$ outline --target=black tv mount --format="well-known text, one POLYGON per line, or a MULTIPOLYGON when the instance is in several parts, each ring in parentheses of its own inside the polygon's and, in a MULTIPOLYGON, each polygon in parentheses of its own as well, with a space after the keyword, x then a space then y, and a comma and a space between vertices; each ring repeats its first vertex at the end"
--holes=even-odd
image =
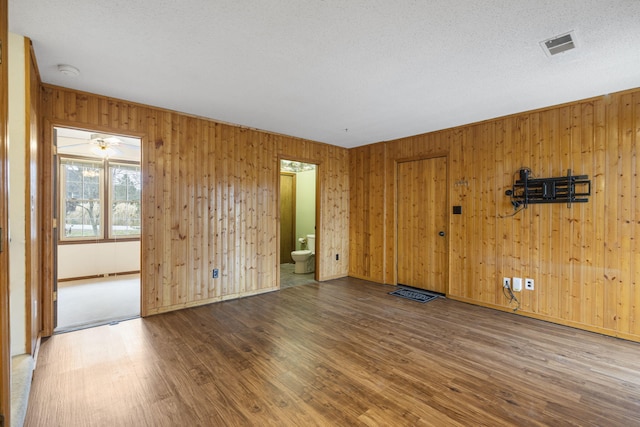
POLYGON ((512 189, 506 190, 505 195, 510 196, 512 204, 516 210, 521 206, 525 208, 530 204, 553 203, 567 203, 568 208, 573 203, 583 203, 588 201, 587 197, 591 195, 591 182, 588 178, 588 175, 572 175, 570 168, 566 176, 547 178, 530 178, 531 170, 527 168, 522 168, 518 171, 519 179, 515 180, 512 189), (576 190, 577 185, 581 191, 576 190))

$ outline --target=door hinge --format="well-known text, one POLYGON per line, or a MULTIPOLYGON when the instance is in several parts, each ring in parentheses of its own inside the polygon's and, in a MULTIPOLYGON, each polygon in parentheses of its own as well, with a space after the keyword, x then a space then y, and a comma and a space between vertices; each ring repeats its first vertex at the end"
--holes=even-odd
POLYGON ((0 226, 0 253, 3 252, 3 243, 2 232, 3 230, 0 226))
POLYGON ((2 40, 0 40, 0 64, 2 64, 3 49, 2 48, 2 40))
POLYGON ((54 291, 53 294, 53 300, 54 302, 57 301, 57 291, 54 291))

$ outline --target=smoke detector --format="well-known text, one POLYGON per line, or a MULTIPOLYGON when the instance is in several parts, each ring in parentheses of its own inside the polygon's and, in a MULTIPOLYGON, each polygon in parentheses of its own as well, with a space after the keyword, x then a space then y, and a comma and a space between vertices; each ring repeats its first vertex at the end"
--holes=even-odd
POLYGON ((575 48, 576 46, 575 39, 576 41, 575 35, 573 31, 560 35, 554 37, 540 42, 540 44, 544 51, 547 56, 553 56, 558 54, 575 48))
POLYGON ((76 77, 80 75, 80 71, 75 67, 67 64, 59 64, 57 67, 58 71, 62 74, 69 77, 76 77))

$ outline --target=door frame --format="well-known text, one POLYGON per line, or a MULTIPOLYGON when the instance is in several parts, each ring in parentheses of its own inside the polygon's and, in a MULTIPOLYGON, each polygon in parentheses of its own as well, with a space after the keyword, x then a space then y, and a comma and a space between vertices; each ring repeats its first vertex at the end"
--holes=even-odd
POLYGON ((399 158, 394 160, 394 216, 395 220, 394 227, 394 285, 398 285, 398 217, 399 176, 398 172, 399 166, 402 163, 432 159, 437 158, 444 158, 446 165, 446 196, 445 201, 447 214, 445 228, 445 247, 447 264, 446 269, 447 279, 445 285, 445 296, 448 296, 450 287, 450 267, 451 263, 450 240, 450 233, 451 213, 449 208, 450 204, 450 162, 449 153, 443 152, 426 155, 421 155, 399 158))
POLYGON ((280 213, 280 184, 281 160, 289 160, 316 165, 316 195, 315 193, 316 204, 315 209, 316 213, 315 224, 316 246, 314 280, 319 281, 320 275, 320 268, 322 264, 320 259, 322 235, 321 220, 321 191, 322 163, 316 160, 295 156, 283 154, 279 154, 277 158, 277 180, 275 187, 277 190, 276 204, 277 210, 276 223, 276 231, 277 237, 275 240, 277 258, 276 273, 276 287, 280 288, 281 284, 280 269, 280 246, 281 242, 280 213))
POLYGON ((1 87, 0 94, 0 227, 2 231, 0 237, 1 250, 0 255, 0 419, 7 426, 11 424, 10 415, 11 354, 10 347, 9 286, 8 219, 8 207, 9 203, 8 196, 8 147, 7 142, 8 118, 8 0, 0 0, 0 41, 2 45, 0 67, 0 83, 1 87))
MULTIPOLYGON (((293 178, 292 190, 293 192, 292 196, 294 211, 293 209, 292 221, 293 231, 291 237, 291 242, 293 250, 295 250, 296 244, 296 238, 295 234, 296 220, 295 208, 296 204, 296 174, 291 172, 280 172, 279 182, 282 186, 282 175, 289 176, 293 178)), ((283 261, 280 259, 280 263, 283 261)), ((281 186, 279 190, 281 191, 281 186)), ((279 242, 282 244, 282 241, 279 242)))
MULTIPOLYGON (((71 128, 85 131, 134 137, 141 139, 140 165, 142 173, 143 186, 141 196, 141 228, 144 234, 145 224, 145 192, 144 188, 145 176, 145 149, 147 138, 146 134, 128 130, 124 131, 106 126, 95 125, 71 121, 43 119, 43 133, 42 156, 43 160, 41 177, 43 194, 42 203, 43 227, 42 231, 43 241, 42 273, 43 277, 42 288, 42 337, 53 336, 55 325, 55 298, 57 274, 57 258, 58 214, 54 209, 58 203, 57 184, 57 154, 55 146, 54 127, 60 127, 71 128)), ((145 282, 144 278, 146 269, 143 262, 144 246, 144 237, 141 233, 140 244, 140 311, 141 318, 146 316, 145 282)))

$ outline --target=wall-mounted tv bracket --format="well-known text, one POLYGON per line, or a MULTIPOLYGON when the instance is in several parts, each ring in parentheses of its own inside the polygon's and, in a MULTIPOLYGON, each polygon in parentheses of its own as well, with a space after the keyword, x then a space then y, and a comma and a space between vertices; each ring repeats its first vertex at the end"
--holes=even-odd
POLYGON ((505 194, 511 197, 511 202, 515 210, 522 206, 525 208, 530 204, 551 203, 567 203, 568 208, 573 203, 583 203, 588 201, 587 197, 591 195, 591 182, 588 178, 588 175, 572 175, 570 168, 566 176, 547 178, 530 178, 531 170, 527 168, 522 168, 518 171, 519 179, 514 181, 512 189, 507 190, 505 194))

